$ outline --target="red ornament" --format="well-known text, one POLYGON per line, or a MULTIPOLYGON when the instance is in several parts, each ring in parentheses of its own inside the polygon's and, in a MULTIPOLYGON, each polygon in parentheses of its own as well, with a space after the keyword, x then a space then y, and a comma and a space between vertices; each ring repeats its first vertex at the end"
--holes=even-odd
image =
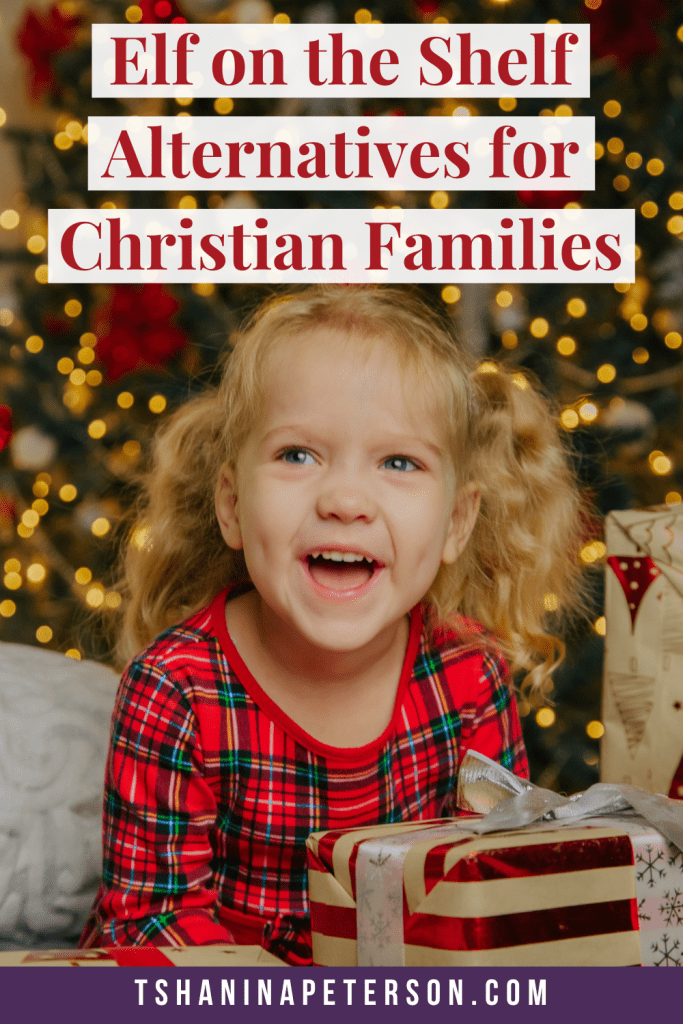
POLYGON ((59 93, 58 83, 53 71, 52 60, 54 54, 70 46, 75 40, 80 21, 77 16, 64 14, 57 5, 53 5, 46 13, 39 13, 30 8, 26 10, 16 35, 17 47, 29 61, 29 90, 32 98, 38 99, 48 92, 59 93))
POLYGON ((517 193, 519 201, 525 206, 529 208, 556 209, 562 209, 570 202, 578 202, 584 194, 580 191, 570 192, 556 191, 528 190, 530 191, 520 191, 517 193))
POLYGON ((133 370, 145 367, 163 366, 186 345, 188 339, 182 330, 168 321, 179 308, 177 300, 159 284, 146 284, 140 287, 128 285, 113 286, 108 302, 93 313, 93 329, 99 339, 96 350, 98 358, 107 368, 106 378, 112 381, 133 370))
POLYGON ((415 6, 420 16, 424 19, 435 15, 440 6, 440 0, 415 0, 415 6))
POLYGON ((607 558, 607 562, 619 580, 627 601, 633 628, 638 610, 648 588, 661 573, 652 560, 646 556, 611 556, 607 558))
POLYGON ((174 0, 138 0, 138 5, 142 12, 141 23, 187 23, 187 19, 183 17, 180 10, 174 0))
POLYGON ((667 17, 667 4, 659 0, 603 0, 584 11, 591 25, 591 51, 594 58, 614 57, 619 68, 627 69, 636 61, 657 53, 661 48, 661 42, 653 25, 667 17))
POLYGON ((12 417, 11 410, 8 406, 0 405, 0 451, 8 445, 12 436, 12 417))

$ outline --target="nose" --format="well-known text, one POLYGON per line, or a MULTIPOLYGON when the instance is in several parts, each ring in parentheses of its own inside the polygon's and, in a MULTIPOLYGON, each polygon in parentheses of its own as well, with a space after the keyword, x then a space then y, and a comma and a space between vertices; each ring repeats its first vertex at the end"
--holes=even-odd
POLYGON ((360 519, 370 522, 374 519, 377 513, 377 506, 368 487, 357 474, 336 475, 334 479, 328 479, 326 485, 322 488, 317 501, 317 507, 318 515, 324 519, 336 519, 343 523, 350 523, 360 519))

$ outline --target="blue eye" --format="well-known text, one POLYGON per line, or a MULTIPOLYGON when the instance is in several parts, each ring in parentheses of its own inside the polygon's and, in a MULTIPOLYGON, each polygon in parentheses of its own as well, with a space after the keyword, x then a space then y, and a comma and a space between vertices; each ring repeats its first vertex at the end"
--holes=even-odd
POLYGON ((292 447, 286 449, 279 454, 278 458, 291 464, 300 465, 314 465, 315 461, 313 455, 307 449, 292 447))
POLYGON ((399 456, 393 456, 385 460, 384 465, 391 469, 396 470, 400 472, 413 471, 419 468, 416 462, 409 457, 399 456))

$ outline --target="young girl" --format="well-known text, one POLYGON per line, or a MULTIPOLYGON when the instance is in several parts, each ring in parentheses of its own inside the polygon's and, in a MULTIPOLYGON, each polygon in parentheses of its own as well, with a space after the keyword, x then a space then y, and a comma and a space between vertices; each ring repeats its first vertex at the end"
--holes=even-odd
POLYGON ((220 387, 182 407, 159 433, 138 522, 126 553, 127 600, 119 654, 129 659, 115 708, 106 780, 103 883, 81 945, 260 943, 291 963, 311 963, 304 841, 314 830, 452 816, 458 764, 472 747, 525 777, 528 771, 509 671, 523 670, 526 689, 541 695, 562 648, 548 630, 547 594, 561 610, 576 598, 579 499, 550 411, 523 376, 486 363, 478 370, 433 311, 402 288, 316 287, 267 303, 229 353, 220 387))

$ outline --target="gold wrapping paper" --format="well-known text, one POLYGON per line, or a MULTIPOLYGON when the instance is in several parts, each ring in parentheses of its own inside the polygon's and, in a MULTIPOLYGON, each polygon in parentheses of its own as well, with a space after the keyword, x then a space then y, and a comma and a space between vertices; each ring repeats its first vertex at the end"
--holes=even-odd
POLYGON ((606 638, 603 701, 604 734, 601 750, 601 780, 609 783, 627 783, 677 798, 683 797, 683 775, 671 788, 683 755, 683 510, 670 508, 612 512, 606 519, 607 564, 606 569, 606 638))

